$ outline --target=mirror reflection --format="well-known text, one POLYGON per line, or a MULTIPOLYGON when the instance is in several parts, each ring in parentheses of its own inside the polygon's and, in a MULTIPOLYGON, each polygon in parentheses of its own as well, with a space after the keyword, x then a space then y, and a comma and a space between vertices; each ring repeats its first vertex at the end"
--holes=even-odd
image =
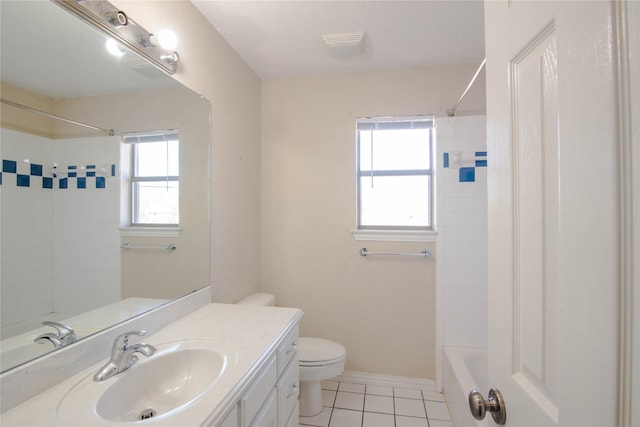
POLYGON ((108 38, 51 2, 1 1, 1 95, 2 99, 108 131, 104 132, 62 121, 5 103, 1 104, 0 150, 2 161, 0 192, 1 249, 0 253, 1 331, 2 371, 63 346, 209 284, 209 165, 210 103, 129 51, 115 57, 105 49, 108 38), (135 153, 159 150, 135 150, 150 138, 167 139, 166 158, 146 158, 147 163, 164 163, 166 172, 135 173, 135 153), (132 215, 140 206, 147 210, 142 220, 132 225, 132 215))

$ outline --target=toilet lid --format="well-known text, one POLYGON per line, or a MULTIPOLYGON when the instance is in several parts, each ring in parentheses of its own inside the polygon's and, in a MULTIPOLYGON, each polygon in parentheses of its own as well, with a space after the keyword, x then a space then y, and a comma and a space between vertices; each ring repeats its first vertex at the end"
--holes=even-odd
POLYGON ((328 362, 344 358, 346 352, 345 348, 341 345, 332 341, 319 338, 301 337, 299 339, 298 352, 300 364, 309 363, 328 362))

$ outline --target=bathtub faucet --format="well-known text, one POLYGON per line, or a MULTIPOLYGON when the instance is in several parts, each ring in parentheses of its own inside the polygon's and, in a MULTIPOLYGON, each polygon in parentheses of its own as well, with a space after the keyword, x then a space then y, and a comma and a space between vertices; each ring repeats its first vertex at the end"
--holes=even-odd
POLYGON ((56 329, 57 333, 45 333, 40 335, 34 339, 34 342, 41 342, 48 341, 52 343, 55 348, 63 347, 72 343, 77 340, 76 334, 72 328, 66 325, 56 322, 46 321, 42 323, 45 326, 51 326, 56 329))
POLYGON ((140 330, 125 333, 117 337, 114 342, 110 360, 94 375, 93 380, 99 382, 107 379, 117 374, 126 370, 139 360, 135 353, 140 353, 147 357, 153 355, 157 350, 154 346, 143 343, 138 343, 129 347, 129 335, 136 335, 143 336, 147 331, 140 330))

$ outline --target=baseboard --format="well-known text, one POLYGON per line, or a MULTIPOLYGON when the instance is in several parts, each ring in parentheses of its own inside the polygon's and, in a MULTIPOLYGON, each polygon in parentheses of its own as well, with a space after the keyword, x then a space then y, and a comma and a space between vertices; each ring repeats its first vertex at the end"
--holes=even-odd
POLYGON ((394 387, 405 387, 436 390, 436 384, 434 379, 430 379, 413 377, 396 376, 390 375, 370 373, 355 371, 344 371, 341 375, 335 378, 334 380, 361 384, 380 385, 394 387))

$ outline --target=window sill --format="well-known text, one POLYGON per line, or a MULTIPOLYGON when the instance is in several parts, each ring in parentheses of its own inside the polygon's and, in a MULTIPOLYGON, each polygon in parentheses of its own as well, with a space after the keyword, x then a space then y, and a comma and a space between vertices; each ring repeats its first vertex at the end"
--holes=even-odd
POLYGON ((179 237, 181 233, 182 229, 178 227, 121 227, 120 230, 120 235, 124 237, 179 237))
POLYGON ((434 231, 398 230, 351 230, 354 240, 359 241, 384 241, 407 242, 436 242, 438 233, 434 231))

